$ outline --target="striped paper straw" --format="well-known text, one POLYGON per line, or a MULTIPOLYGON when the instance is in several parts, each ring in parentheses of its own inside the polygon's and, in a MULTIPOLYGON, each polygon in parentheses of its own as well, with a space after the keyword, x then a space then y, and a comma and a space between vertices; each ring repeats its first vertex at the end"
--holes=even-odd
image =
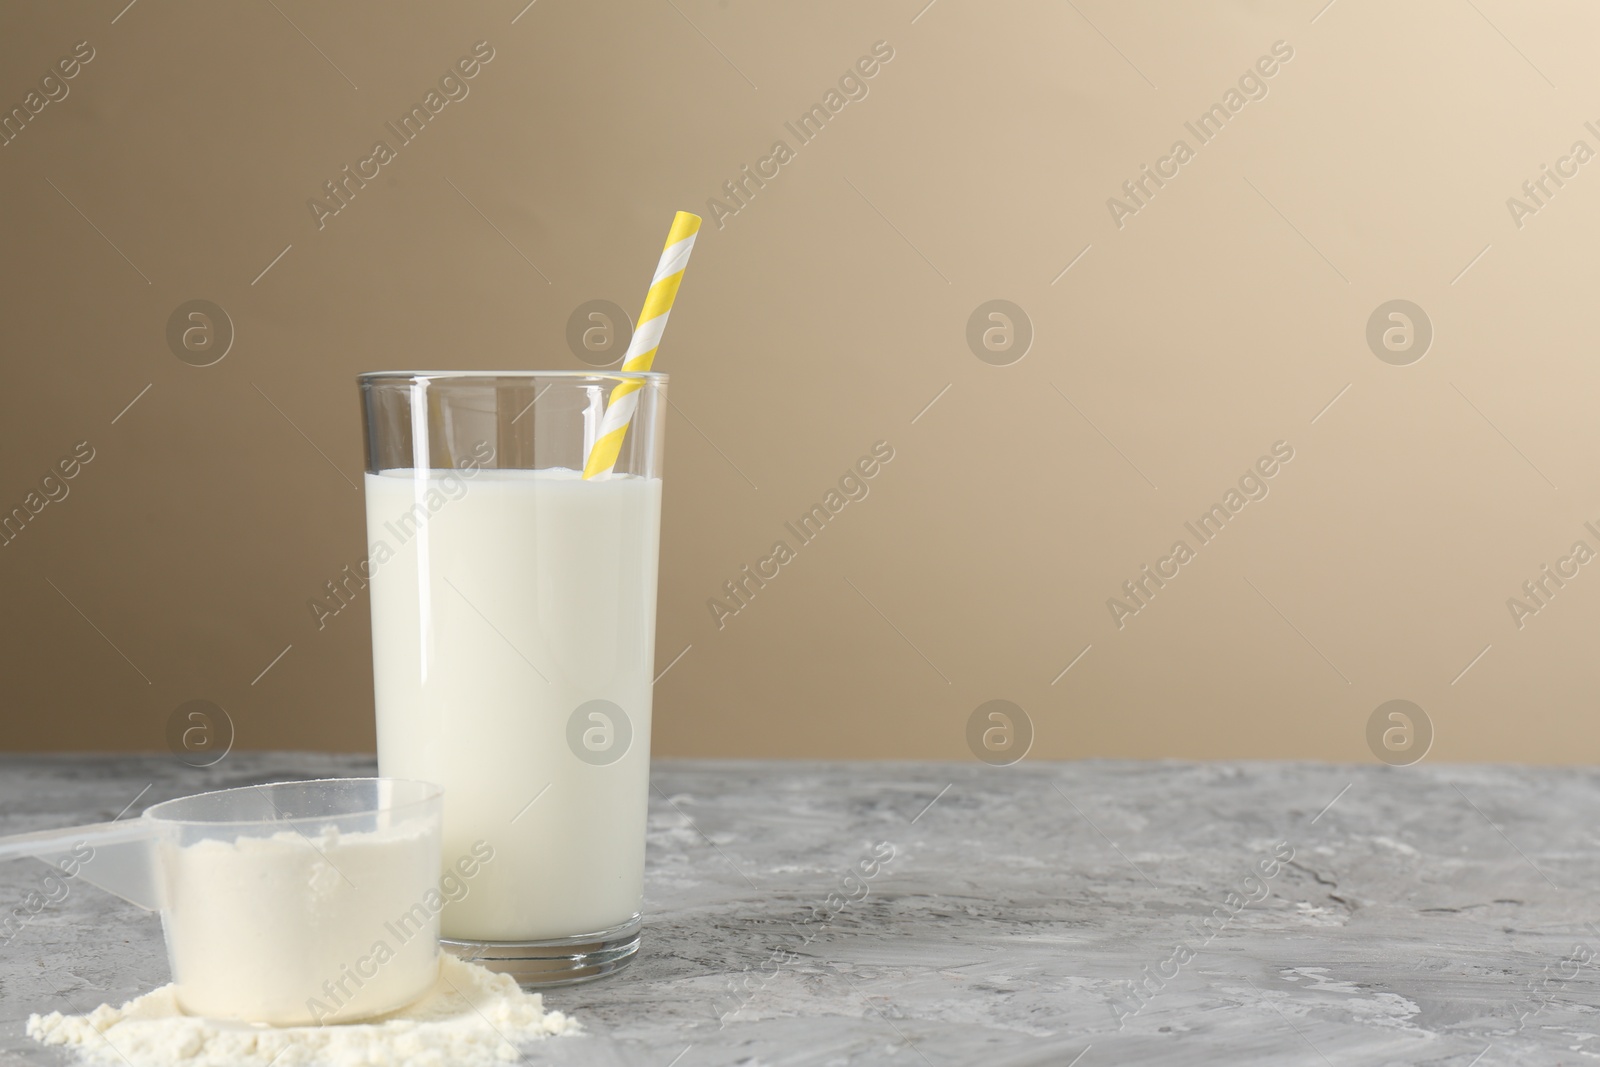
MULTIPOLYGON (((621 369, 638 372, 650 370, 701 223, 700 217, 680 210, 675 216, 621 369)), ((637 393, 644 384, 638 380, 628 380, 614 387, 602 418, 598 435, 591 448, 583 474, 584 479, 611 472, 616 464, 629 423, 637 407, 637 393)))

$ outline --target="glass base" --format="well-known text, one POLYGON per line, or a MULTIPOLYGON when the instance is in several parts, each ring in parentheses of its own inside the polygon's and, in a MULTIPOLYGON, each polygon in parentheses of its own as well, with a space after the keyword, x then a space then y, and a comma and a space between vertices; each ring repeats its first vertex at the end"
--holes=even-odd
POLYGON ((595 933, 538 941, 487 941, 441 938, 440 947, 454 956, 483 966, 492 971, 511 975, 523 987, 545 987, 575 984, 602 978, 626 967, 638 951, 642 921, 636 916, 627 923, 595 933))

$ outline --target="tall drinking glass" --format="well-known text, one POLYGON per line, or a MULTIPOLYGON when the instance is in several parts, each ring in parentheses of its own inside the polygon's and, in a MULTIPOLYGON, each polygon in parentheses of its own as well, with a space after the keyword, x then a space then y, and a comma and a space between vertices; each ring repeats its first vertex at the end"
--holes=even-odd
POLYGON ((629 963, 639 942, 648 780, 666 385, 665 374, 610 372, 379 372, 360 375, 366 446, 366 496, 379 773, 434 782, 444 786, 443 864, 450 871, 460 858, 489 856, 470 879, 456 877, 440 918, 445 949, 516 976, 523 984, 551 984, 597 978, 629 963), (638 403, 613 472, 585 480, 581 474, 613 388, 639 382, 638 403))

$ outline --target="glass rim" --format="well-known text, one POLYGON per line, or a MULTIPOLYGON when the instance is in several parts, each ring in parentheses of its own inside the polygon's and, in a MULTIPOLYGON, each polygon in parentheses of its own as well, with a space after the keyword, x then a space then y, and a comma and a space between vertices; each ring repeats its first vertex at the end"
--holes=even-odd
POLYGON ((550 378, 571 379, 639 380, 643 382, 666 382, 669 376, 666 372, 607 370, 598 368, 591 371, 569 370, 533 370, 529 371, 511 370, 499 371, 491 370, 442 371, 436 370, 398 370, 361 372, 356 377, 357 382, 363 384, 396 381, 410 382, 449 379, 476 380, 493 378, 538 379, 550 378))
POLYGON ((420 780, 378 776, 349 778, 294 779, 224 788, 180 797, 154 804, 141 813, 140 818, 165 825, 213 826, 265 825, 322 825, 334 820, 350 817, 407 811, 437 802, 443 796, 443 788, 435 783, 420 780), (419 795, 394 804, 357 806, 345 811, 313 815, 266 818, 200 818, 164 814, 161 809, 172 808, 193 800, 226 794, 256 793, 264 790, 269 792, 282 787, 317 785, 326 783, 390 783, 410 787, 419 787, 419 795))

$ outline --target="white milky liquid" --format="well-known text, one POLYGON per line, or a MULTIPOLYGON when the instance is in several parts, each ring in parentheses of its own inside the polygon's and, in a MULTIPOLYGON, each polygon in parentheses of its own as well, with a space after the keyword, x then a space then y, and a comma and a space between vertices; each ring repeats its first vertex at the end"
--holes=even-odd
POLYGON ((366 477, 379 773, 440 783, 444 788, 443 862, 447 865, 482 838, 495 850, 463 900, 445 906, 442 936, 478 940, 539 940, 601 931, 627 922, 640 912, 647 800, 661 481, 627 476, 584 482, 576 471, 387 471, 366 477), (623 729, 610 719, 581 715, 577 755, 569 741, 570 721, 580 706, 598 699, 621 707, 632 735, 619 759, 623 729))

